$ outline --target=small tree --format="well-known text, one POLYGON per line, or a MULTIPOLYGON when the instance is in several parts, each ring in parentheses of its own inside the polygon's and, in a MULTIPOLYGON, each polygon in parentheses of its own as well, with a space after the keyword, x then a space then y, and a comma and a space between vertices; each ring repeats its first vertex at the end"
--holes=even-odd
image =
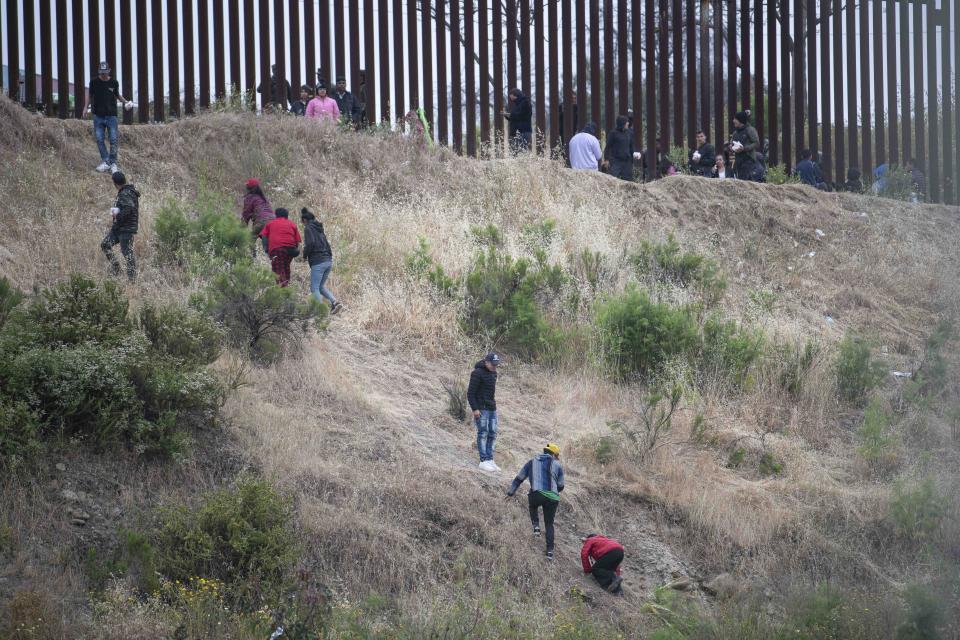
POLYGON ((639 415, 639 423, 635 425, 628 425, 620 421, 615 421, 608 424, 612 431, 623 436, 629 448, 629 454, 639 464, 646 460, 653 451, 667 443, 666 439, 672 431, 672 418, 682 398, 682 390, 679 384, 674 384, 668 392, 656 391, 645 397, 639 415))

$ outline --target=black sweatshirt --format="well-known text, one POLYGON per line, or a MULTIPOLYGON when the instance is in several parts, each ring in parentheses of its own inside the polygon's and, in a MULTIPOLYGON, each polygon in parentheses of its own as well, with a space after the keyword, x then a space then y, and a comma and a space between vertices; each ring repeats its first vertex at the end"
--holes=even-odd
POLYGON ((467 398, 472 410, 496 410, 495 392, 496 390, 497 372, 488 370, 483 360, 476 364, 471 374, 467 391, 467 398))

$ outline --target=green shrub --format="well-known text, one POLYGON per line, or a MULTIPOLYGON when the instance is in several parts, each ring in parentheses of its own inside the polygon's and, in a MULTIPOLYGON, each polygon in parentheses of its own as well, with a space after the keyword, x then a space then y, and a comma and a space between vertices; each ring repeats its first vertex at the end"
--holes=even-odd
POLYGON ((717 315, 711 315, 705 322, 703 328, 703 341, 701 365, 723 374, 738 387, 743 386, 747 381, 750 370, 763 353, 764 341, 763 336, 758 330, 748 330, 734 321, 725 321, 717 315))
POLYGON ((911 172, 896 165, 888 165, 888 171, 883 177, 883 185, 879 190, 878 195, 888 198, 909 202, 914 192, 914 182, 911 172))
POLYGON ((599 347, 604 361, 616 378, 622 380, 639 376, 647 376, 658 371, 670 358, 690 354, 698 343, 698 330, 692 314, 688 309, 652 303, 646 294, 632 287, 625 292, 604 302, 597 308, 595 324, 599 333, 599 347))
POLYGON ((862 444, 858 449, 859 453, 870 466, 878 470, 888 469, 894 464, 897 456, 898 439, 896 435, 890 431, 891 416, 880 399, 873 399, 866 408, 861 425, 858 431, 862 444))
POLYGON ((23 300, 23 294, 16 288, 12 286, 6 277, 0 277, 0 329, 6 323, 7 319, 12 312, 23 300))
MULTIPOLYGON (((86 439, 100 447, 124 443, 141 452, 176 454, 183 448, 185 426, 212 418, 222 397, 221 385, 203 367, 219 355, 219 342, 209 322, 175 308, 148 305, 141 318, 128 316, 128 303, 114 283, 98 284, 81 276, 73 276, 69 281, 41 292, 16 312, 0 330, 0 344, 4 345, 5 358, 0 361, 0 388, 7 399, 0 397, 0 405, 11 407, 14 422, 3 424, 3 441, 15 449, 61 434, 86 439)), ((9 447, 1 447, 0 452, 10 456, 9 447)))
POLYGON ((773 475, 780 475, 784 470, 783 462, 776 457, 772 452, 764 452, 760 458, 758 466, 758 472, 761 477, 765 477, 773 475))
POLYGON ((26 402, 0 397, 0 470, 11 471, 25 464, 30 464, 38 457, 42 449, 39 430, 40 426, 36 415, 26 402))
POLYGON ((938 595, 928 587, 924 585, 912 585, 907 588, 904 598, 907 604, 907 619, 896 628, 896 640, 938 640, 942 637, 939 630, 945 623, 944 603, 938 595))
POLYGON ((249 229, 244 226, 227 199, 204 192, 193 205, 194 211, 188 215, 181 203, 172 200, 165 203, 157 214, 154 227, 158 258, 163 262, 186 266, 195 274, 209 273, 220 269, 225 265, 233 265, 250 260, 253 238, 249 229))
POLYGON ((245 478, 235 488, 217 491, 205 496, 198 506, 172 505, 160 510, 158 527, 152 537, 156 552, 157 568, 167 578, 184 582, 197 577, 221 580, 239 602, 252 603, 262 596, 273 595, 279 589, 298 554, 298 546, 292 525, 293 519, 292 502, 282 496, 265 481, 245 478))
POLYGON ((458 285, 445 271, 441 265, 436 264, 430 253, 430 246, 424 237, 418 236, 418 247, 406 257, 406 265, 411 274, 419 280, 425 280, 441 294, 450 298, 454 297, 457 293, 458 285))
POLYGON ((505 242, 502 234, 496 225, 489 223, 485 225, 470 225, 470 234, 477 243, 488 248, 501 248, 505 242))
POLYGON ((904 389, 904 397, 907 401, 921 409, 929 408, 931 402, 939 396, 946 387, 949 379, 948 365, 943 353, 944 348, 949 342, 952 336, 952 325, 946 321, 941 321, 926 342, 924 357, 920 367, 915 371, 904 389))
POLYGON ((521 233, 521 242, 532 250, 548 248, 557 236, 556 221, 549 218, 533 224, 523 226, 521 233))
POLYGON ((580 252, 571 256, 571 273, 580 281, 586 283, 595 295, 610 276, 605 257, 601 252, 592 252, 588 249, 584 249, 580 252))
POLYGON ((640 249, 631 259, 640 275, 649 274, 659 281, 696 289, 707 306, 713 306, 721 300, 726 289, 727 284, 715 262, 699 254, 690 252, 682 253, 679 245, 671 233, 665 243, 653 243, 641 240, 640 249))
POLYGON ((563 332, 551 323, 541 310, 536 297, 549 293, 557 295, 564 282, 563 272, 559 267, 547 265, 545 255, 539 252, 534 263, 522 258, 516 260, 491 246, 487 251, 479 253, 473 268, 466 280, 466 301, 465 328, 468 332, 481 334, 486 342, 527 357, 544 358, 557 355, 563 344, 563 332))
POLYGON ((780 361, 779 381, 782 388, 790 394, 794 400, 799 399, 812 368, 821 351, 820 345, 808 339, 801 345, 800 341, 792 344, 778 344, 775 351, 780 361))
POLYGON ((801 182, 799 176, 795 174, 788 174, 784 164, 780 164, 778 165, 772 165, 767 168, 766 177, 767 182, 775 185, 794 184, 798 184, 801 182))
POLYGON ((890 506, 890 512, 897 535, 915 542, 922 542, 928 540, 936 534, 946 513, 945 497, 940 495, 932 479, 928 477, 918 482, 909 484, 902 480, 895 483, 890 506))
POLYGON ((682 398, 682 388, 676 384, 667 392, 655 391, 644 398, 637 424, 629 424, 619 421, 611 422, 607 425, 625 441, 630 457, 638 464, 644 462, 649 454, 662 445, 672 430, 672 418, 682 398))
POLYGON ((837 380, 837 389, 842 400, 858 405, 862 403, 867 394, 879 385, 885 374, 885 364, 872 359, 869 345, 864 341, 850 337, 846 337, 841 341, 835 361, 835 369, 837 380))
POLYGON ((278 360, 286 350, 301 348, 304 337, 311 328, 323 329, 328 311, 325 306, 311 298, 301 302, 293 289, 277 286, 274 275, 268 270, 246 263, 241 263, 226 271, 216 274, 205 290, 192 298, 192 305, 218 322, 225 330, 227 343, 246 352, 257 362, 268 363, 278 360))

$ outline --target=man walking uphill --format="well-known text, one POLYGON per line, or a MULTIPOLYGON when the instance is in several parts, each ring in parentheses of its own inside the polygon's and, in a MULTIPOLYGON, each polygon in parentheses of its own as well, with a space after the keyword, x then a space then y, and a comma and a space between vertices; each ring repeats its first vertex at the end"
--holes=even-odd
POLYGON ((134 236, 138 233, 138 215, 140 194, 132 185, 128 183, 123 173, 115 172, 112 176, 113 182, 118 191, 114 206, 111 210, 112 220, 111 229, 101 243, 101 249, 109 261, 113 275, 119 275, 121 271, 120 264, 112 249, 118 243, 126 263, 128 280, 132 282, 136 280, 136 263, 133 251, 134 236))
POLYGON ((477 447, 480 459, 479 468, 485 471, 500 471, 499 467, 493 462, 494 444, 496 439, 498 422, 495 395, 497 378, 497 368, 500 362, 500 358, 496 353, 490 352, 479 362, 475 366, 471 374, 467 391, 467 398, 472 411, 477 433, 477 447))
POLYGON ((591 534, 585 537, 581 553, 581 560, 584 573, 592 574, 600 586, 611 593, 622 595, 620 566, 624 558, 624 547, 616 540, 596 534, 591 534))
POLYGON ((531 489, 527 499, 534 536, 540 537, 539 510, 542 506, 546 533, 546 558, 552 561, 554 546, 554 519, 560 499, 559 493, 564 490, 564 472, 559 462, 560 450, 556 444, 549 443, 543 448, 543 453, 528 461, 519 472, 507 493, 508 498, 513 496, 521 484, 529 478, 531 489))
POLYGON ((126 110, 133 109, 133 103, 126 101, 120 93, 118 81, 111 77, 111 69, 109 63, 102 61, 99 65, 97 77, 91 80, 89 87, 89 108, 93 116, 94 132, 102 162, 95 169, 101 173, 109 171, 113 173, 120 171, 117 165, 118 147, 118 136, 117 101, 122 102, 126 110), (105 140, 108 136, 110 148, 108 153, 105 140))

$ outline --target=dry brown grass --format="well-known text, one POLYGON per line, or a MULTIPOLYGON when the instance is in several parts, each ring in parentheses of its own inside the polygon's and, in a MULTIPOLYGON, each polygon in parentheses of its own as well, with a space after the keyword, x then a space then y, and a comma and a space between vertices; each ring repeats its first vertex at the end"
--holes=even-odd
MULTIPOLYGON (((152 263, 151 224, 163 198, 193 198, 201 187, 235 195, 243 179, 259 174, 275 207, 309 206, 323 219, 334 246, 335 266, 331 286, 348 308, 297 357, 253 373, 225 409, 232 433, 262 472, 292 493, 313 554, 339 596, 350 599, 370 592, 387 593, 410 606, 413 618, 429 618, 430 604, 454 582, 470 593, 486 593, 495 577, 517 592, 540 589, 548 612, 566 606, 570 586, 588 589, 576 562, 580 535, 599 528, 622 539, 628 548, 628 576, 636 576, 628 602, 608 604, 619 617, 676 572, 702 577, 711 571, 734 570, 773 582, 778 576, 823 577, 831 558, 842 558, 851 576, 900 572, 867 549, 889 490, 856 477, 854 444, 832 388, 830 345, 851 329, 870 333, 910 366, 935 318, 956 313, 960 298, 957 210, 783 187, 677 177, 646 185, 628 185, 601 175, 574 174, 545 159, 475 162, 385 136, 345 135, 299 120, 220 112, 163 126, 121 127, 121 164, 144 194, 137 248, 143 277, 127 291, 135 299, 184 297, 188 292, 152 263), (523 253, 522 228, 547 218, 556 219, 557 239, 547 248, 551 261, 563 264, 582 248, 603 253, 616 291, 633 278, 628 257, 640 239, 662 240, 673 232, 682 246, 718 259, 731 285, 720 308, 730 317, 747 318, 749 291, 767 288, 776 294, 775 312, 759 321, 767 333, 787 342, 812 338, 825 345, 796 400, 782 392, 777 362, 760 369, 753 386, 738 394, 721 384, 692 392, 668 445, 641 466, 623 457, 601 466, 590 451, 609 421, 635 416, 642 388, 609 383, 589 367, 554 370, 513 361, 503 369, 498 397, 502 418, 497 460, 505 472, 496 478, 476 471, 473 428, 447 417, 441 379, 465 379, 481 348, 459 330, 457 304, 439 301, 405 273, 403 259, 425 236, 436 261, 455 277, 468 271, 478 248, 469 225, 496 223, 513 253, 523 253), (539 542, 529 539, 524 504, 501 500, 513 471, 551 439, 563 448, 569 483, 559 515, 557 563, 544 568, 539 542), (734 446, 772 453, 785 464, 782 476, 761 479, 754 469, 729 469, 725 463, 734 446), (689 443, 689 423, 697 410, 709 417, 711 442, 689 443)), ((0 147, 14 159, 0 170, 1 217, 9 231, 0 242, 0 272, 25 289, 55 282, 74 270, 101 275, 106 269, 98 247, 114 192, 107 178, 90 172, 97 155, 85 122, 34 121, 0 99, 0 147)), ((297 262, 294 285, 305 293, 308 278, 297 262)))

